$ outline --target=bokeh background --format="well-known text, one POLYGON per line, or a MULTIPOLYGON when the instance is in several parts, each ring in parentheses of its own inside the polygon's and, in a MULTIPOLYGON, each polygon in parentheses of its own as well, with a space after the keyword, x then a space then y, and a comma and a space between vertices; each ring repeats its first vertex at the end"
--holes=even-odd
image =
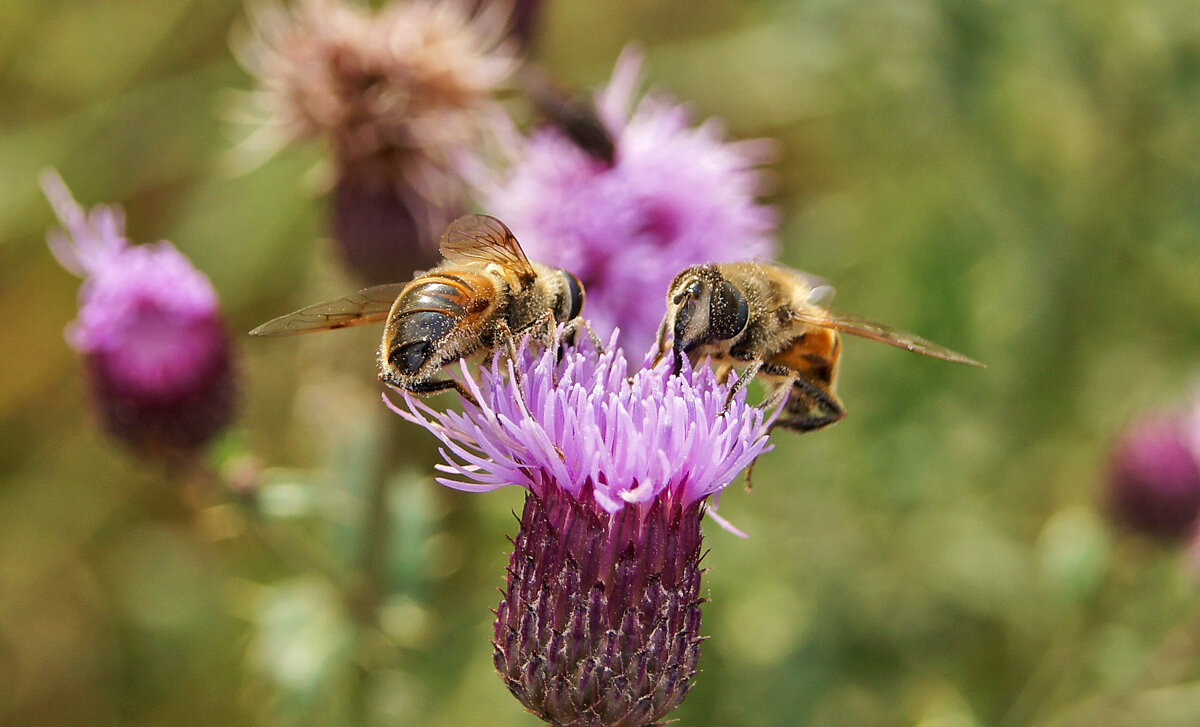
MULTIPOLYGON (((702 674, 677 716, 683 725, 973 726, 1200 725, 1200 593, 1187 543, 1165 548, 1111 526, 1101 502, 1113 442, 1124 424, 1143 410, 1190 406, 1200 355, 1200 12, 1181 0, 621 0, 548 0, 532 52, 560 82, 582 89, 602 83, 627 41, 644 46, 650 82, 689 102, 699 117, 721 116, 735 137, 771 136, 780 142, 772 201, 782 210, 783 261, 836 282, 841 307, 903 326, 989 363, 979 372, 862 341, 846 342, 840 390, 851 415, 834 428, 802 437, 782 433, 756 471, 753 492, 736 485, 722 499, 722 513, 753 535, 742 541, 709 524, 702 674)), ((492 671, 489 635, 521 492, 468 496, 432 483, 432 438, 383 410, 373 372, 374 329, 270 342, 239 337, 243 416, 215 454, 236 461, 252 452, 266 468, 253 508, 232 493, 206 493, 199 507, 163 476, 112 445, 93 426, 78 360, 61 333, 74 314, 77 281, 53 262, 42 239, 53 218, 35 183, 40 169, 56 166, 83 204, 123 203, 133 240, 170 239, 214 280, 234 331, 352 287, 324 241, 327 213, 310 180, 320 147, 290 149, 245 174, 230 171, 229 92, 252 84, 230 55, 229 36, 246 11, 233 0, 8 0, 0 5, 0 635, 0 723, 36 725, 532 725, 492 671), (363 623, 358 578, 378 578, 377 624, 363 623)))

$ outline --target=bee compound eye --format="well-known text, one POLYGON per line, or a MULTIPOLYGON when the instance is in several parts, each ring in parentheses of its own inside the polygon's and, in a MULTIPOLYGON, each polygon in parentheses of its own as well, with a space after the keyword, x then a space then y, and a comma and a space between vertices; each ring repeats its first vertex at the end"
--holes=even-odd
POLYGON ((572 320, 576 318, 581 314, 585 299, 585 294, 583 286, 578 277, 568 271, 564 271, 566 278, 567 287, 569 298, 569 311, 566 320, 572 320))
POLYGON ((709 334, 713 340, 728 340, 736 337, 745 329, 749 318, 749 306, 745 295, 735 286, 727 281, 723 281, 714 287, 710 301, 709 320, 709 334))

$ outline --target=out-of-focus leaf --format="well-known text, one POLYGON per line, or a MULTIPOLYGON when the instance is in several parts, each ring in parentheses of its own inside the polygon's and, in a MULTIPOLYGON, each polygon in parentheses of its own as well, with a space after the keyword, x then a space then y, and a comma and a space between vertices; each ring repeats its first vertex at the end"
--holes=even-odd
POLYGON ((253 663, 261 669, 283 690, 305 698, 313 698, 320 689, 333 683, 348 666, 350 656, 348 649, 353 630, 347 621, 338 595, 327 582, 316 578, 300 577, 270 587, 262 594, 256 618, 256 631, 251 649, 253 663))
POLYGON ((1092 510, 1076 507, 1056 513, 1046 524, 1039 541, 1042 573, 1052 591, 1071 601, 1079 601, 1091 595, 1100 583, 1108 568, 1111 548, 1109 531, 1092 510))

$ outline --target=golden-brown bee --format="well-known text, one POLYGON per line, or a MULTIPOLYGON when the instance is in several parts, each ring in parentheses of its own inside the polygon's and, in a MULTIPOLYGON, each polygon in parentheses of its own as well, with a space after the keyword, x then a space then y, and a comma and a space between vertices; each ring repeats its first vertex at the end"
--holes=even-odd
POLYGON ((832 295, 833 289, 818 278, 785 267, 767 263, 741 262, 700 265, 683 270, 674 280, 667 295, 667 312, 659 332, 659 351, 665 354, 669 334, 675 372, 679 371, 686 356, 693 363, 709 355, 725 377, 732 368, 743 369, 729 396, 757 376, 764 378, 772 391, 765 404, 770 405, 791 393, 775 425, 803 432, 818 429, 840 420, 846 413, 835 390, 841 349, 840 332, 853 334, 933 357, 974 366, 983 364, 915 335, 855 316, 831 312, 820 304, 832 295))
POLYGON ((408 282, 366 288, 346 297, 315 304, 274 319, 254 329, 250 335, 277 336, 355 326, 387 319, 379 353, 380 380, 415 394, 426 395, 454 388, 466 399, 474 399, 457 380, 433 378, 445 364, 503 344, 514 350, 513 337, 527 333, 547 342, 558 323, 579 323, 585 295, 582 285, 574 273, 529 261, 510 229, 498 219, 484 215, 466 215, 450 223, 439 241, 444 263, 408 282))

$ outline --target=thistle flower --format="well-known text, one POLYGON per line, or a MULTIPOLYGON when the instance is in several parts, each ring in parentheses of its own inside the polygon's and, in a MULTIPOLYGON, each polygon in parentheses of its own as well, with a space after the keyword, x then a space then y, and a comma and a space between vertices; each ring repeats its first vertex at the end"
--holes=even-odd
POLYGON ((463 205, 463 188, 455 167, 457 158, 476 144, 482 123, 495 104, 493 94, 506 84, 517 63, 503 37, 508 9, 490 5, 472 17, 461 2, 428 0, 394 1, 377 12, 336 0, 302 0, 291 12, 274 5, 255 5, 250 39, 235 44, 243 66, 258 79, 259 91, 254 97, 259 131, 246 142, 270 153, 296 140, 318 138, 327 143, 336 168, 333 229, 344 259, 355 272, 373 282, 395 282, 436 260, 434 236, 463 205))
POLYGON ((695 673, 700 649, 701 521, 707 506, 754 458, 767 450, 768 421, 739 394, 723 413, 728 390, 708 368, 671 377, 665 364, 638 370, 630 377, 620 348, 600 354, 586 344, 582 350, 552 348, 538 355, 524 354, 508 369, 496 358, 477 383, 463 372, 480 406, 438 413, 408 394, 396 413, 430 430, 444 444, 443 485, 476 493, 514 484, 528 490, 509 566, 504 598, 495 613, 494 661, 508 688, 528 710, 553 725, 632 726, 655 724, 682 702, 695 673))
POLYGON ((144 455, 172 459, 196 452, 233 419, 236 391, 230 346, 215 291, 207 277, 167 241, 133 247, 125 237, 123 213, 118 207, 97 207, 86 213, 75 201, 57 173, 46 172, 41 184, 63 227, 48 234, 50 250, 65 269, 83 278, 78 317, 67 329, 67 341, 83 355, 95 405, 102 425, 114 436, 144 455))
POLYGON ((687 266, 707 262, 769 258, 775 251, 775 209, 755 201, 766 185, 763 172, 757 167, 770 156, 771 144, 765 140, 726 142, 721 125, 715 119, 692 127, 688 110, 665 95, 652 93, 635 102, 642 60, 639 54, 628 50, 619 58, 609 84, 596 95, 596 108, 615 145, 615 161, 610 165, 573 143, 559 127, 540 128, 527 138, 511 133, 503 143, 507 165, 473 172, 476 194, 483 207, 507 222, 532 258, 576 273, 588 291, 589 317, 604 336, 618 327, 623 333, 622 343, 628 350, 645 351, 650 347, 662 310, 645 302, 663 297, 674 275, 687 266))
POLYGON ((1139 532, 1165 540, 1173 540, 1194 531, 1200 512, 1200 429, 1188 418, 1167 414, 1155 414, 1133 424, 1122 436, 1115 451, 1108 484, 1108 499, 1111 510, 1122 523, 1139 532))

